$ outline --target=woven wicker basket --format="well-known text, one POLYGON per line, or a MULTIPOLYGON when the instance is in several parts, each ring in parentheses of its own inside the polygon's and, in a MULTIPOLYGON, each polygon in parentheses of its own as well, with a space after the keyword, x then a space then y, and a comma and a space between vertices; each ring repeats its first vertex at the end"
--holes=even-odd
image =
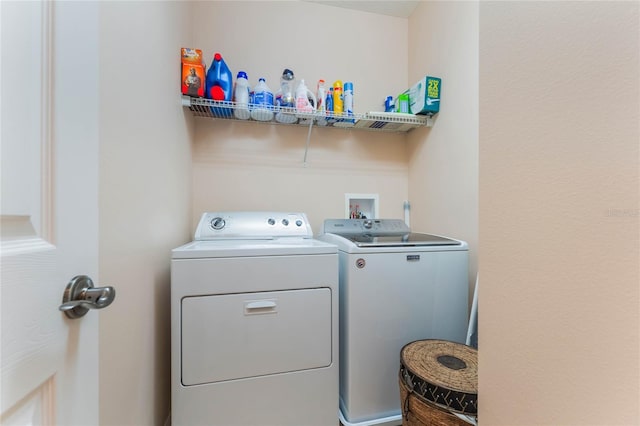
POLYGON ((450 412, 446 411, 427 401, 420 399, 414 394, 409 395, 409 390, 400 376, 399 381, 401 404, 403 408, 402 426, 469 426, 469 422, 466 422, 450 412))
POLYGON ((399 376, 399 384, 404 426, 470 426, 468 422, 455 415, 456 412, 468 416, 475 416, 477 412, 477 350, 464 345, 441 340, 421 340, 406 345, 400 353, 401 362, 399 376))

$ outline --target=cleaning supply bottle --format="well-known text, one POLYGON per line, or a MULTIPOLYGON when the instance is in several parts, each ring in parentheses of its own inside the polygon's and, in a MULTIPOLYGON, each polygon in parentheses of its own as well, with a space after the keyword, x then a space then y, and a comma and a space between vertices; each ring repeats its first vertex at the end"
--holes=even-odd
POLYGON ((333 113, 333 87, 329 87, 326 98, 325 104, 325 108, 328 113, 333 113))
POLYGON ((329 87, 328 90, 325 103, 325 106, 327 118, 327 122, 330 123, 334 122, 335 120, 333 116, 333 87, 329 87))
POLYGON ((294 107, 295 105, 294 88, 295 76, 292 70, 288 69, 284 69, 283 73, 280 80, 280 89, 276 93, 276 106, 285 107, 294 107))
POLYGON ((206 97, 218 101, 231 101, 232 97, 232 73, 223 59, 220 53, 215 53, 213 61, 207 73, 206 80, 206 97))
MULTIPOLYGON (((353 109, 353 82, 345 82, 344 85, 343 97, 344 105, 344 115, 348 117, 353 117, 354 114, 353 109)), ((355 123, 355 119, 351 118, 345 118, 339 120, 335 125, 339 127, 352 127, 355 123)))
POLYGON ((341 80, 336 80, 333 85, 333 109, 334 115, 341 115, 343 112, 343 86, 341 80))
POLYGON ((273 93, 269 87, 268 87, 264 78, 260 78, 258 84, 254 87, 253 94, 253 108, 251 111, 251 116, 254 120, 263 121, 271 121, 273 117, 273 93))
POLYGON ((288 69, 284 69, 280 81, 280 88, 276 93, 275 103, 277 110, 275 117, 278 122, 289 124, 295 123, 298 119, 292 111, 287 111, 286 108, 294 109, 295 105, 294 86, 295 76, 292 70, 288 69))
POLYGON ((234 114, 236 118, 245 120, 250 118, 249 105, 249 93, 250 91, 247 74, 243 71, 239 71, 237 75, 234 91, 234 100, 235 104, 234 114))
POLYGON ((387 96, 384 103, 385 107, 385 109, 384 107, 385 112, 394 112, 395 110, 395 105, 394 98, 391 96, 387 96))
POLYGON ((326 91, 325 82, 323 79, 319 79, 317 86, 316 97, 317 101, 316 110, 318 111, 317 124, 323 126, 327 124, 326 119, 326 91))
POLYGON ((296 110, 300 119, 299 124, 303 125, 312 124, 314 120, 314 116, 308 114, 312 114, 315 110, 315 106, 317 103, 315 95, 307 87, 303 79, 301 79, 296 91, 296 110))
POLYGON ((307 87, 303 78, 300 82, 296 91, 296 111, 302 113, 311 113, 315 110, 314 105, 316 104, 316 100, 315 96, 307 87))
POLYGON ((344 82, 344 92, 343 96, 344 100, 344 112, 346 115, 353 116, 354 112, 353 101, 353 82, 344 82))
POLYGON ((316 110, 323 113, 323 115, 326 110, 326 107, 325 102, 326 94, 325 81, 322 79, 320 79, 317 84, 316 97, 317 101, 316 110))
MULTIPOLYGON (((213 61, 206 75, 206 97, 216 101, 232 101, 232 73, 223 59, 220 53, 214 53, 213 61)), ((217 117, 231 117, 233 113, 233 109, 228 107, 212 106, 210 108, 213 115, 217 117)))

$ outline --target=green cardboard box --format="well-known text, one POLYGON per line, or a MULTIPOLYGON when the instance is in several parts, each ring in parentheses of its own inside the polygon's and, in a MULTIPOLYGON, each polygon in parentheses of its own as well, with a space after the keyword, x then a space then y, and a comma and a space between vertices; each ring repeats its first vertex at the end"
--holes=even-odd
POLYGON ((418 115, 433 115, 439 112, 441 93, 441 79, 436 77, 426 76, 409 89, 410 107, 410 113, 418 115))

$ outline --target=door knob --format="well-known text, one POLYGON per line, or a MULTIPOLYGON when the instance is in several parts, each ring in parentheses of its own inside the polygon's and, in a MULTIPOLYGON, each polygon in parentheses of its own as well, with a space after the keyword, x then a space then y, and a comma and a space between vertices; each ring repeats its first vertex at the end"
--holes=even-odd
POLYGON ((59 307, 59 310, 64 312, 67 317, 74 319, 82 317, 91 309, 101 309, 110 305, 115 298, 115 289, 109 286, 105 287, 94 287, 93 281, 87 275, 80 275, 71 279, 64 291, 62 303, 59 307))

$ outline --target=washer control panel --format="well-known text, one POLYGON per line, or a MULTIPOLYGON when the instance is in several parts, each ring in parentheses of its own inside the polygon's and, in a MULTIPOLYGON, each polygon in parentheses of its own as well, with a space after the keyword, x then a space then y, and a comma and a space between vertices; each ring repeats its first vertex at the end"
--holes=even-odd
POLYGON ((324 222, 323 232, 341 235, 362 235, 366 234, 375 235, 392 235, 409 233, 410 229, 405 222, 399 219, 326 219, 324 222))
POLYGON ((272 239, 286 237, 312 238, 313 234, 310 223, 304 213, 270 212, 205 212, 201 218, 195 233, 194 240, 239 239, 272 239))

